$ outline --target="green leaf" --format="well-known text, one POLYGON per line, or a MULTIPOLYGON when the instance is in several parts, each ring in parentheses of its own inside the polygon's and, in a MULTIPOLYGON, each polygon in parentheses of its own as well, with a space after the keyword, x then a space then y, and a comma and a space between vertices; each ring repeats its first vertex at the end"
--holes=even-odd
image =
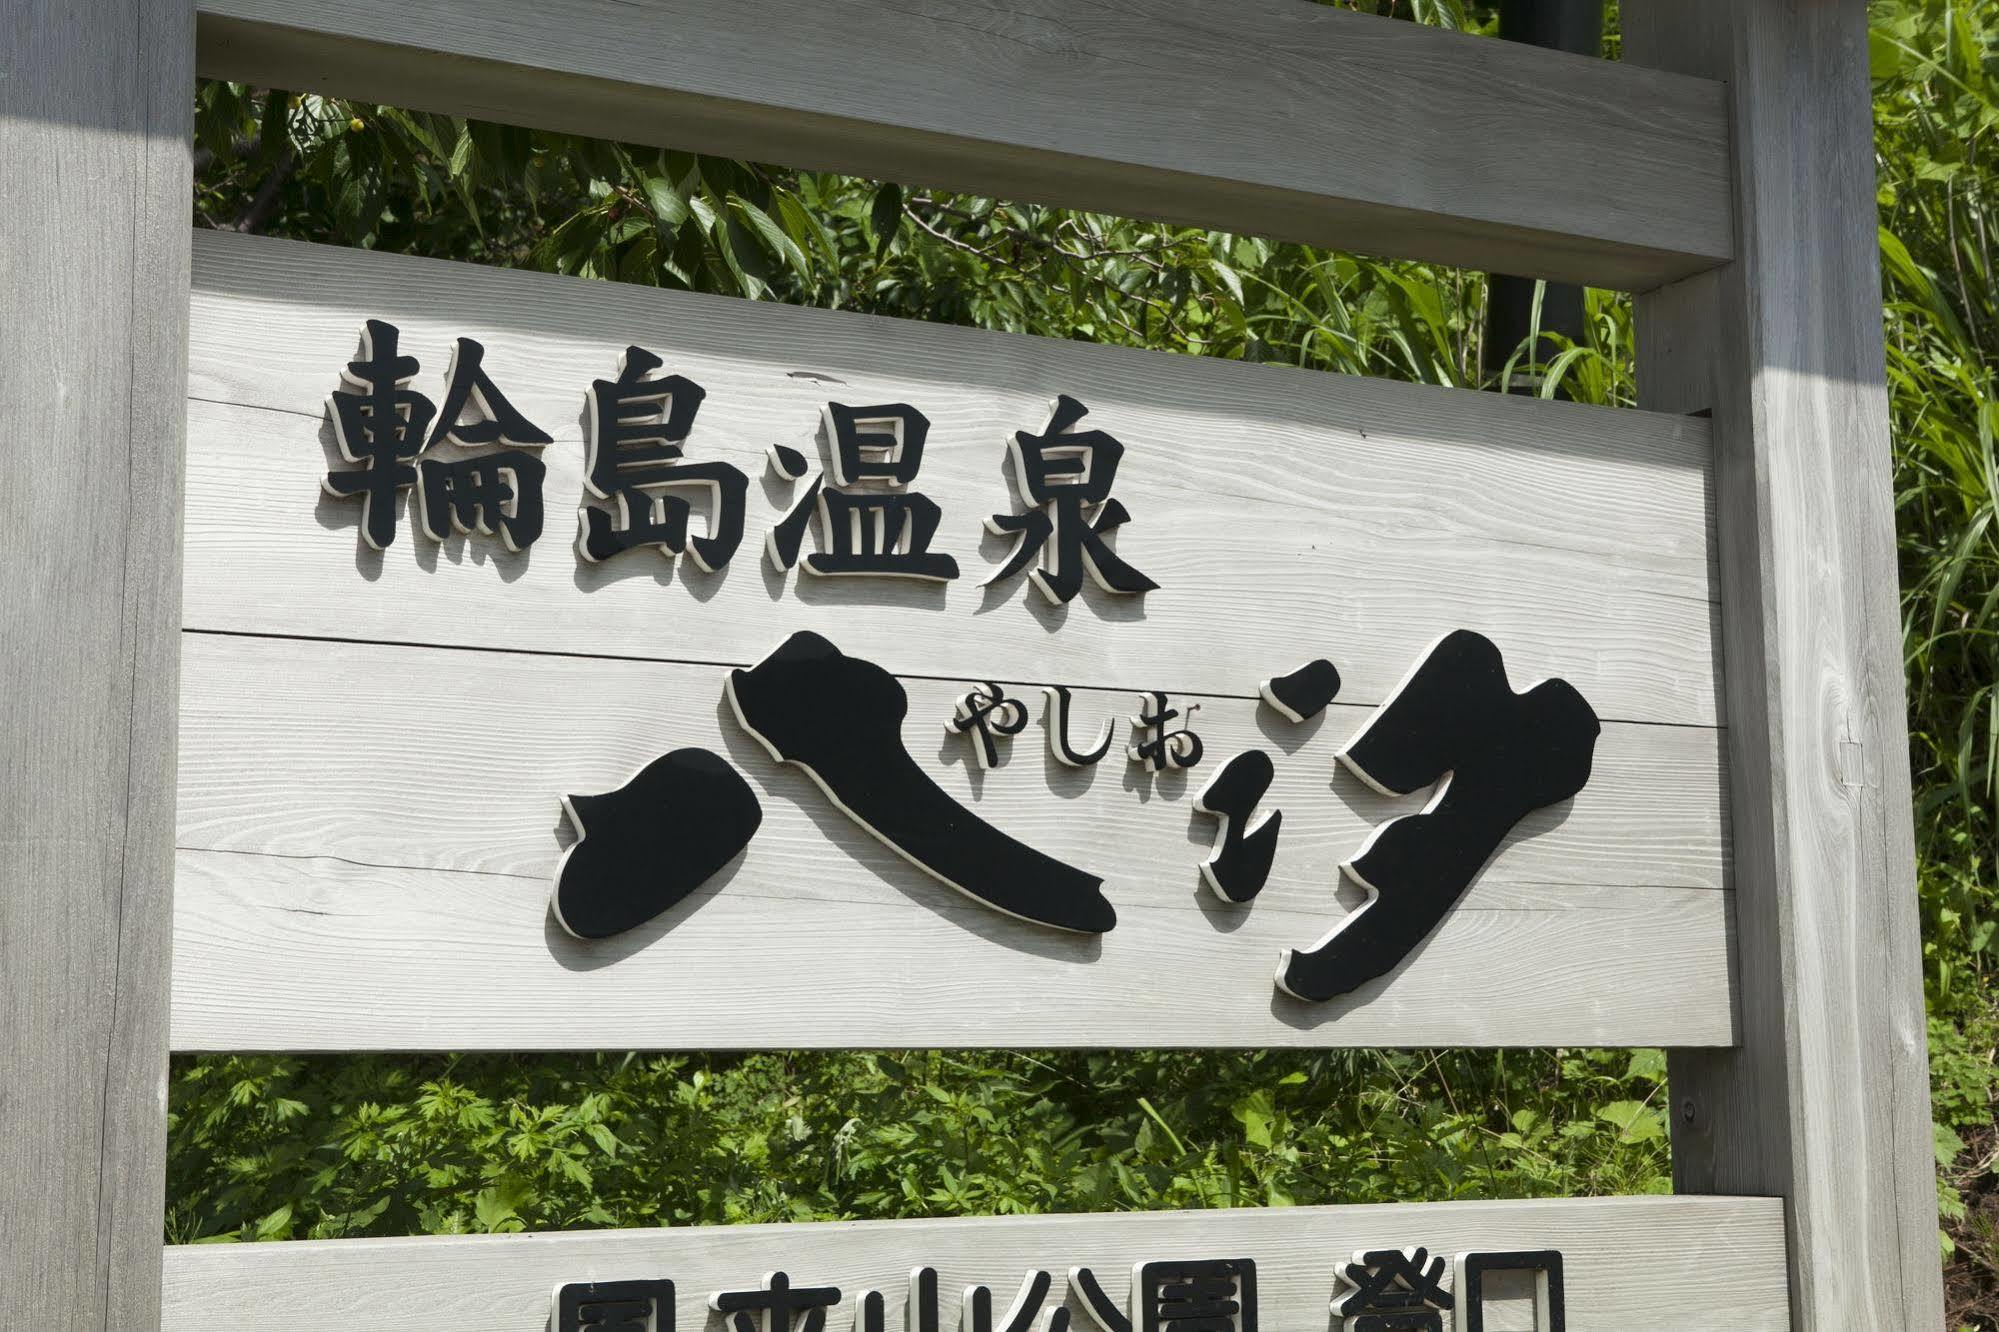
POLYGON ((1234 1105, 1231 1112, 1243 1127, 1245 1140, 1252 1145, 1267 1148, 1272 1145, 1271 1122, 1273 1114, 1273 1102, 1271 1094, 1266 1090, 1258 1090, 1234 1105))
POLYGON ((1625 1143, 1638 1143, 1662 1140, 1666 1135, 1662 1116, 1642 1102, 1624 1099, 1598 1108, 1596 1117, 1620 1129, 1619 1141, 1625 1143))
POLYGON ((900 228, 904 210, 904 197, 902 187, 894 183, 885 183, 876 189, 869 213, 869 226, 875 238, 874 254, 878 260, 886 255, 900 228))
POLYGON ((498 1187, 490 1187, 479 1192, 474 1201, 474 1213, 479 1224, 486 1233, 496 1233, 509 1223, 518 1220, 518 1214, 513 1203, 507 1199, 498 1187))
POLYGON ((455 178, 462 177, 468 169, 473 159, 475 151, 475 141, 473 135, 466 129, 462 128, 452 151, 448 169, 451 176, 455 178))
POLYGON ((768 214, 739 195, 731 194, 728 199, 729 205, 736 216, 760 242, 802 277, 808 276, 808 265, 802 250, 777 224, 768 214))
POLYGON ((689 205, 667 177, 654 175, 646 178, 644 188, 651 209, 661 224, 668 227, 676 227, 689 216, 689 205))
POLYGON ((1933 1123, 1933 1144, 1936 1163, 1941 1167, 1949 1168, 1964 1150, 1966 1145, 1963 1139, 1949 1126, 1939 1123, 1933 1123))
POLYGON ((779 217, 787 232, 801 248, 810 246, 818 251, 828 266, 838 266, 839 252, 831 234, 815 213, 807 209, 796 194, 789 190, 777 189, 772 192, 779 217))
POLYGON ((1667 1069, 1666 1056, 1662 1049, 1639 1049, 1632 1052, 1625 1072, 1626 1080, 1643 1079, 1658 1082, 1665 1079, 1667 1069))

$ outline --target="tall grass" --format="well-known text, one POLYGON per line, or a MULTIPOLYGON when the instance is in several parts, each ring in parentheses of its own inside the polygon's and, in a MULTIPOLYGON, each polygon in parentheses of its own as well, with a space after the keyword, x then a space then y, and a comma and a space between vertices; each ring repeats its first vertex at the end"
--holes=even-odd
POLYGON ((1917 788, 1916 826, 1925 910, 1929 978, 1936 1003, 1949 1011, 1986 1002, 1998 916, 1991 881, 1999 790, 1999 533, 1994 527, 1999 468, 1994 442, 1999 413, 1994 357, 1999 357, 1999 290, 1995 290, 1991 233, 1999 85, 1991 69, 1995 20, 1990 6, 1898 3, 1876 6, 1874 32, 1886 334, 1896 457, 1912 752, 1917 788))

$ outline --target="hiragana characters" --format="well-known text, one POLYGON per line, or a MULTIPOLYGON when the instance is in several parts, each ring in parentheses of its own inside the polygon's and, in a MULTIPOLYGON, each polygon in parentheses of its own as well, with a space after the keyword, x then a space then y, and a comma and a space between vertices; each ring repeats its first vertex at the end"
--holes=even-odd
POLYGON ((732 1332, 824 1332, 828 1310, 840 1302, 841 1292, 838 1287, 792 1287, 786 1272, 774 1271, 764 1275, 760 1289, 755 1290, 714 1292, 709 1299, 710 1308, 724 1316, 725 1326, 732 1332))
POLYGON ((1256 1263, 1249 1259, 1226 1260, 1173 1260, 1137 1263, 1133 1269, 1129 1311, 1120 1310, 1103 1289, 1091 1269, 1079 1266, 1070 1270, 1070 1288, 1101 1332, 1258 1332, 1256 1263))
POLYGON ((1200 705, 1196 703, 1187 706, 1184 712, 1169 707, 1168 697, 1164 692, 1153 691, 1139 694, 1139 712, 1130 717, 1130 723, 1140 734, 1127 750, 1128 758, 1153 773, 1196 767, 1203 755, 1204 747, 1199 736, 1187 728, 1200 705), (1169 725, 1177 719, 1182 723, 1178 728, 1169 725))
POLYGON ((588 495, 615 503, 616 516, 588 504, 582 508, 577 550, 586 561, 596 562, 646 544, 672 554, 689 553, 701 569, 710 573, 728 564, 743 537, 747 477, 738 467, 722 462, 681 463, 685 444, 706 393, 698 384, 678 374, 651 377, 664 363, 656 354, 637 346, 627 347, 616 380, 594 380, 590 391, 585 476, 588 495), (697 486, 710 492, 705 536, 689 536, 690 502, 675 491, 697 486))
POLYGON ((1496 1272, 1532 1276, 1536 1332, 1565 1332, 1566 1324, 1562 1253, 1554 1250, 1531 1251, 1461 1253, 1456 1260, 1456 1292, 1460 1317, 1456 1332, 1487 1332, 1486 1304, 1489 1294, 1489 1277, 1496 1272))
POLYGON ((1423 1248, 1357 1251, 1338 1273, 1340 1284, 1331 1304, 1331 1312, 1342 1320, 1342 1332, 1450 1332, 1449 1318, 1455 1305, 1446 1283, 1449 1265, 1441 1256, 1433 1257, 1423 1248))
POLYGON ((568 1283, 557 1288, 549 1332, 669 1332, 675 1325, 674 1283, 669 1279, 568 1283))
POLYGON ((1220 821, 1211 855, 1199 866, 1203 881, 1222 900, 1238 904, 1251 901, 1263 890, 1272 867, 1283 815, 1278 809, 1252 824, 1251 817, 1274 781, 1274 764, 1264 750, 1248 750, 1229 759, 1195 798, 1195 809, 1220 821))
POLYGON ((1157 589, 1157 584, 1120 558, 1105 540, 1105 534, 1130 520, 1125 507, 1110 495, 1124 450, 1123 444, 1105 431, 1072 429, 1089 410, 1074 398, 1061 394, 1054 402, 1050 420, 1042 433, 1015 432, 1010 445, 1016 488, 1027 512, 991 515, 984 525, 995 534, 1016 534, 1020 539, 1005 565, 987 581, 988 585, 1010 578, 1042 556, 1042 565, 1030 574, 1031 581, 1052 603, 1067 603, 1078 594, 1085 569, 1102 589, 1111 593, 1136 594, 1157 589))
POLYGON ((940 881, 1009 915, 1067 930, 1098 934, 1113 928, 1117 915, 1101 890, 1102 881, 1007 836, 949 797, 910 757, 900 733, 909 701, 897 678, 873 663, 847 656, 819 634, 799 631, 752 669, 732 671, 725 689, 738 722, 777 760, 802 766, 838 808, 887 845, 940 881))
POLYGON ((1044 716, 1050 750, 1056 759, 1068 767, 1086 767, 1098 763, 1110 752, 1115 738, 1114 723, 1108 719, 1102 724, 1095 742, 1089 748, 1077 748, 1070 739, 1070 726, 1073 701, 1071 690, 1064 686, 1045 686, 1046 706, 1044 716))
POLYGON ((1442 786, 1422 812, 1383 823, 1341 871, 1368 893, 1368 899, 1309 950, 1289 952, 1279 968, 1277 985, 1308 1002, 1332 999, 1390 971, 1442 921, 1517 823, 1532 811, 1576 795, 1590 775, 1600 721, 1583 697, 1565 680, 1546 680, 1517 695, 1510 688, 1499 649, 1483 635, 1461 629, 1440 639, 1392 696, 1345 746, 1339 760, 1377 792, 1404 796, 1440 782, 1442 786))
POLYGON ((396 530, 398 493, 418 480, 413 461, 423 449, 435 406, 426 396, 407 387, 420 368, 417 358, 398 354, 399 328, 384 321, 369 319, 364 325, 358 358, 341 370, 342 387, 327 398, 338 452, 346 461, 362 465, 356 470, 328 472, 321 483, 327 494, 341 498, 362 496, 361 534, 369 546, 380 551, 392 544, 396 530))
MULTIPOLYGON (((959 576, 954 557, 928 549, 942 517, 939 507, 924 494, 904 491, 920 469, 929 420, 906 402, 859 407, 830 401, 822 410, 822 428, 829 444, 829 475, 814 478, 786 517, 773 527, 766 540, 767 558, 781 571, 796 563, 810 513, 816 508, 820 521, 821 550, 804 557, 803 566, 811 574, 892 576, 947 581, 959 576)), ((795 449, 773 447, 769 454, 772 473, 790 481, 804 477, 804 459, 795 449)))
POLYGON ((1024 730, 1028 722, 1026 707, 1019 700, 1007 697, 999 685, 988 682, 958 698, 952 719, 944 724, 947 733, 970 736, 974 752, 980 767, 985 770, 996 766, 998 759, 997 743, 999 739, 1012 737, 1024 730))
POLYGON ((560 803, 576 838, 557 863, 550 905, 556 920, 568 934, 581 939, 604 939, 643 924, 687 897, 744 850, 762 823, 762 807, 750 785, 725 759, 705 749, 685 747, 655 758, 617 790, 602 795, 563 795, 560 803))
POLYGON ((522 415, 496 386, 483 367, 484 346, 471 338, 457 338, 447 374, 447 390, 428 446, 446 442, 468 448, 501 445, 506 447, 447 460, 426 456, 418 461, 416 514, 427 537, 442 542, 452 531, 499 535, 510 551, 523 550, 542 533, 544 463, 529 450, 548 445, 552 438, 522 415))

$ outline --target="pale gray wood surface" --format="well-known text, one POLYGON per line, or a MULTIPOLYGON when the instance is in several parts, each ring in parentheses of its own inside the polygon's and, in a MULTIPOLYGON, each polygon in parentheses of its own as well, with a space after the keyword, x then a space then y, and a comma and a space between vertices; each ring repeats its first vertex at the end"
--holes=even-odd
POLYGON ((777 0, 234 0, 200 0, 204 74, 522 124, 1135 216, 1153 217, 1373 252, 1631 289, 1687 275, 1731 255, 1726 117, 1718 84, 1284 0, 1007 0, 822 0, 806 8, 777 0), (1532 132, 1533 152, 1493 152, 1493 135, 1532 132))
POLYGON ((188 627, 746 664, 796 629, 813 628, 856 652, 893 650, 901 673, 1253 695, 1257 682, 1324 653, 1343 671, 1343 701, 1378 704, 1430 641, 1459 626, 1483 631, 1503 647, 1518 685, 1557 674, 1572 681, 1605 719, 1716 724, 1708 520, 1709 433, 1706 422, 1143 352, 203 232, 196 245, 186 623, 188 627), (774 575, 760 558, 763 533, 788 507, 791 493, 756 479, 749 488, 748 534, 734 564, 714 577, 637 552, 585 567, 570 548, 581 481, 580 416, 589 382, 612 375, 626 342, 639 341, 708 389, 686 456, 731 461, 761 479, 765 446, 787 442, 812 456, 823 402, 911 401, 933 421, 916 487, 944 510, 935 548, 955 554, 964 576, 950 586, 774 575), (453 337, 479 337, 502 390, 559 442, 546 449, 548 534, 521 557, 480 538, 433 547, 409 528, 379 556, 357 541, 358 503, 321 498, 330 453, 322 407, 368 316, 394 321, 424 366, 415 386, 437 399, 453 337), (981 591, 1009 547, 981 530, 987 514, 1015 511, 1003 459, 1007 432, 1039 429, 1056 392, 1076 394, 1127 449, 1115 492, 1132 512, 1117 547, 1163 586, 1140 600, 1087 591, 1058 611, 1019 580, 981 591))
MULTIPOLYGON (((1732 1039, 1717 733, 1700 728, 1612 724, 1583 798, 1530 816, 1439 932, 1396 973, 1332 1004, 1304 1005, 1274 992, 1280 950, 1312 945, 1360 898, 1337 893, 1338 866, 1381 820, 1422 804, 1381 798, 1333 764, 1333 751, 1370 712, 1337 705, 1320 721, 1294 730, 1251 699, 1203 697, 1197 723, 1214 764, 1251 745, 1271 748, 1280 771, 1267 805, 1286 811, 1277 872, 1252 906, 1221 906, 1198 883, 1214 824, 1191 809, 1207 768, 1145 781, 1123 760, 1074 771, 1049 758, 1038 720, 992 772, 968 771, 969 745, 941 729, 961 684, 912 679, 905 743, 949 793, 1036 846, 1102 876, 1121 921, 1099 940, 1012 921, 934 882, 843 818, 801 773, 776 766, 727 714, 718 667, 191 633, 186 642, 174 1041, 177 1048, 705 1048, 805 1046, 1719 1044, 1732 1039), (743 858, 659 920, 616 940, 582 945, 546 917, 562 793, 609 790, 654 755, 686 744, 721 752, 750 776, 766 821, 743 858)), ((1078 724, 1130 713, 1131 694, 1081 692, 1078 724)))
POLYGON ((0 512, 0 942, 0 1326, 140 1329, 158 1326, 162 1200, 186 315, 193 7, 167 0, 10 0, 0 34, 0 442, 9 473, 0 512))
MULTIPOLYGON (((1072 1265, 1091 1266, 1114 1301, 1123 1302, 1134 1262, 1178 1258, 1249 1258, 1257 1262, 1260 1325, 1273 1331, 1327 1328, 1337 1266, 1359 1249, 1421 1245, 1436 1253, 1557 1248, 1563 1251, 1569 1332, 1777 1332, 1787 1326, 1781 1209, 1774 1199, 1646 1197, 772 1225, 183 1247, 167 1249, 165 1332, 262 1332, 279 1306, 288 1332, 420 1327, 427 1332, 543 1332, 554 1287, 568 1281, 667 1277, 676 1283, 677 1332, 712 1332, 723 1324, 705 1305, 711 1291, 755 1287, 763 1273, 780 1268, 797 1284, 837 1285, 844 1299, 827 1326, 845 1332, 861 1290, 878 1289, 887 1301, 887 1326, 901 1328, 911 1266, 937 1267, 945 1328, 958 1327, 956 1299, 966 1285, 985 1284, 1003 1310, 1028 1272, 1044 1269, 1061 1283, 1072 1265)), ((1094 1327, 1078 1304, 1070 1303, 1076 1328, 1094 1327)))
POLYGON ((400 1048, 951 1044, 1713 1044, 1733 1039, 1712 652, 1706 424, 1681 417, 1580 408, 204 233, 198 239, 191 389, 187 725, 176 1045, 185 1048, 400 1048), (1608 721, 1596 777, 1579 801, 1530 818, 1463 905, 1399 974, 1317 1010, 1276 998, 1270 981, 1283 947, 1312 945, 1342 914, 1336 867, 1395 806, 1334 775, 1333 751, 1436 636, 1459 625, 1485 630, 1507 650, 1517 685, 1557 673, 1576 682, 1608 721), (737 564, 709 577, 641 552, 585 567, 569 548, 583 392, 633 340, 709 390, 687 452, 757 473, 773 441, 813 454, 820 405, 909 400, 933 420, 918 488, 944 508, 938 540, 968 575, 952 587, 780 579, 760 564, 761 537, 789 497, 759 482, 737 564), (905 740, 948 789, 1004 828, 1103 877, 1124 922, 1100 942, 1021 925, 959 898, 851 826, 796 772, 780 772, 724 713, 721 668, 751 663, 803 627, 902 674, 913 696, 905 740), (359 546, 356 506, 320 498, 329 453, 322 404, 368 316, 395 321, 435 397, 452 337, 478 336, 501 389, 559 439, 546 450, 550 535, 522 557, 483 541, 359 546), (654 754, 687 743, 728 753, 764 790, 769 821, 741 862, 657 925, 588 949, 551 932, 542 902, 559 848, 557 795, 611 789, 654 754), (995 678, 1040 711, 1039 684, 1082 686, 1080 724, 1131 713, 1136 689, 1163 688, 1194 702, 1213 764, 1250 745, 1291 750, 1272 800, 1288 817, 1276 883, 1250 910, 1203 907, 1196 872, 1212 830, 1190 807, 1206 771, 1142 782, 1121 762, 1075 773, 1047 758, 1039 724, 1013 744, 1007 766, 975 778, 941 724, 971 681, 995 678), (1002 443, 1061 390, 1079 395, 1128 448, 1116 492, 1133 512, 1118 549, 1163 585, 1140 602, 1090 593, 1058 614, 1019 582, 983 595, 974 584, 1001 551, 980 544, 980 519, 1010 506, 1002 443), (1295 731, 1255 702, 1256 682, 1324 652, 1348 682, 1326 719, 1295 731), (745 940, 782 964, 744 967, 745 940))
POLYGON ((1881 332, 1865 7, 1860 1, 1704 0, 1694 4, 1646 0, 1624 6, 1626 58, 1730 81, 1741 205, 1739 262, 1713 277, 1639 299, 1640 393, 1652 407, 1714 411, 1735 846, 1743 1048, 1674 1055, 1676 1185, 1684 1192, 1749 1191, 1786 1196, 1797 1329, 1916 1329, 1942 1326, 1891 482, 1881 332))

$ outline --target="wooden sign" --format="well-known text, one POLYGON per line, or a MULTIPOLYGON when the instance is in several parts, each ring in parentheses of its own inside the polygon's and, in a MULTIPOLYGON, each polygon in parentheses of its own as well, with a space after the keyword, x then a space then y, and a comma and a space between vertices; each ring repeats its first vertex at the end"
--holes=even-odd
POLYGON ((1416 388, 218 235, 199 236, 195 265, 175 1043, 183 1048, 401 1048, 996 1044, 1726 1043, 1730 1038, 1726 863, 1712 659, 1707 426, 1699 420, 1416 388), (396 464, 413 475, 374 509, 328 487, 367 474, 340 435, 361 353, 393 357, 427 434, 441 434, 458 340, 478 346, 489 393, 533 431, 546 536, 516 552, 501 532, 423 531, 423 473, 455 440, 396 464), (842 403, 895 404, 922 428, 905 485, 851 496, 921 497, 937 511, 925 545, 957 578, 811 574, 829 525, 811 521, 782 565, 769 549, 813 471, 838 486, 842 403), (1019 538, 989 526, 1061 505, 1020 506, 1021 437, 1114 442, 1116 533, 1087 539, 1156 587, 1124 594, 1083 578, 1062 601, 1006 566, 1019 538), (681 403, 626 433, 674 431, 682 456, 622 475, 697 478, 609 505, 590 475, 592 417, 659 406, 670 371, 681 403), (695 555, 714 511, 680 516, 682 547, 609 548, 658 493, 692 509, 719 495, 708 468, 746 478, 728 557, 695 555), (1213 882, 1233 826, 1265 860, 1228 892, 1213 882), (629 346, 657 359, 633 390, 616 382, 629 346), (810 461, 793 480, 770 461, 784 451, 810 461))
POLYGON ((9 507, 7 824, 0 831, 0 1061, 19 1093, 0 1098, 0 1323, 216 1331, 421 1326, 441 1332, 1158 1332, 1917 1328, 1940 1324, 1861 4, 1625 0, 1621 62, 1586 60, 1288 0, 826 0, 678 0, 652 25, 626 0, 28 0, 0 93, 0 179, 35 179, 0 219, 0 431, 25 457, 9 507), (1676 1197, 396 1239, 161 1247, 163 1060, 184 1051, 1518 1044, 1666 1045, 1676 1197), (211 233, 188 238, 190 68, 209 76, 1633 291, 1641 407, 1617 411, 979 332, 211 233), (1466 124, 1535 126, 1536 151, 1492 156, 1466 124))
POLYGON ((1421 1329, 1479 1332, 1570 1332, 1667 1326, 1777 1332, 1790 1326, 1783 1280, 1782 1209, 1772 1200, 1657 1197, 712 1227, 610 1232, 182 1247, 168 1252, 166 1332, 260 1332, 274 1300, 283 1300, 292 1332, 411 1326, 434 1332, 626 1332, 729 1332, 737 1310, 790 1309, 794 1320, 772 1317, 771 1332, 804 1329, 815 1314, 831 1332, 998 1332, 1150 1332, 1421 1329))

